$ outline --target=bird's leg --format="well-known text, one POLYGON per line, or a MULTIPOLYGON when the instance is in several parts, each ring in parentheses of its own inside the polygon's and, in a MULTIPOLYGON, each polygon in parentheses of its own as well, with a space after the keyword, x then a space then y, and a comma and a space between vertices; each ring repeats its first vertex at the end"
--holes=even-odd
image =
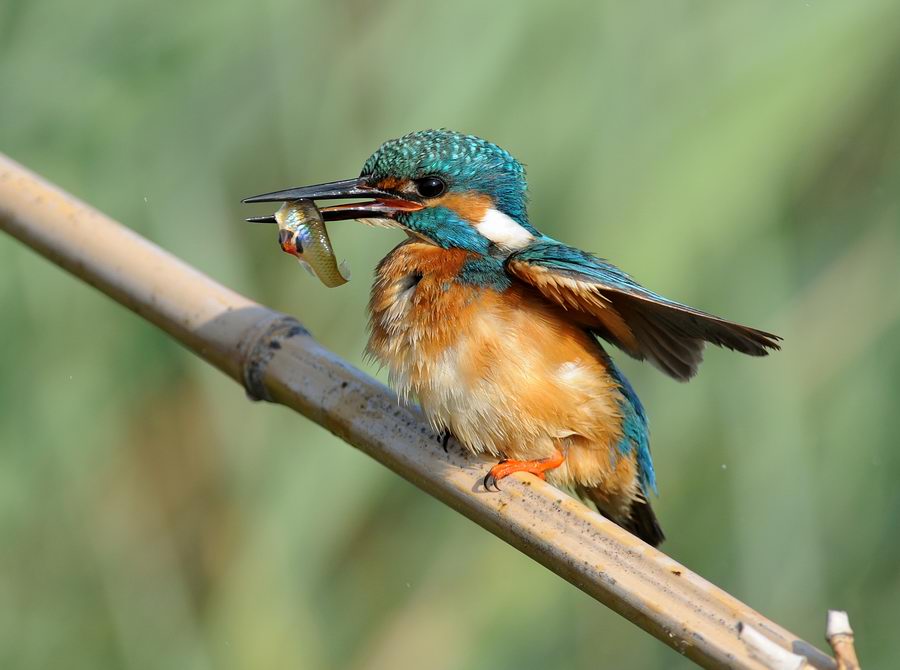
POLYGON ((546 471, 559 467, 565 461, 565 454, 557 447, 554 455, 546 458, 527 461, 510 460, 504 459, 492 468, 484 478, 483 483, 486 490, 490 490, 491 487, 499 491, 498 481, 516 472, 528 472, 543 480, 546 478, 546 471))

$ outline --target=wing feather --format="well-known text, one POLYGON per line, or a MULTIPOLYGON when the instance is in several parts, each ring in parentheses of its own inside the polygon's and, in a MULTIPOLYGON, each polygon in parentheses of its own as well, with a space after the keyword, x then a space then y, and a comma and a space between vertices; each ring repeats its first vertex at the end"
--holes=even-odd
POLYGON ((753 356, 762 356, 780 348, 778 336, 726 320, 663 297, 643 287, 615 266, 585 252, 553 241, 538 241, 511 255, 506 262, 507 272, 515 278, 533 286, 547 298, 576 313, 600 336, 639 360, 648 360, 675 379, 686 380, 695 374, 702 359, 703 348, 707 342, 753 356))

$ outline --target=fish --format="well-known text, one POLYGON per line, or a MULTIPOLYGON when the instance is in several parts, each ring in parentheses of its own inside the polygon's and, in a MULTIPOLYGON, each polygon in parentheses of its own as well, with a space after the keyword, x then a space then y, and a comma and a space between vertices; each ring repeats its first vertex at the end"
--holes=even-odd
POLYGON ((350 279, 349 266, 343 261, 338 263, 329 238, 323 218, 319 210, 311 200, 286 201, 274 215, 279 228, 279 242, 283 251, 296 257, 300 263, 327 287, 331 288, 346 284, 350 279))

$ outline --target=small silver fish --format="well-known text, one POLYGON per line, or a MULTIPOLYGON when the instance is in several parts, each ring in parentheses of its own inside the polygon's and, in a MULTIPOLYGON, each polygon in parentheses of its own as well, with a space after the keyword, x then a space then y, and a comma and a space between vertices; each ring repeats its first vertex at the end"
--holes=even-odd
POLYGON ((350 278, 349 268, 344 260, 338 265, 321 213, 311 200, 286 201, 274 215, 279 228, 279 242, 283 251, 292 255, 327 287, 336 287, 346 283, 350 278))

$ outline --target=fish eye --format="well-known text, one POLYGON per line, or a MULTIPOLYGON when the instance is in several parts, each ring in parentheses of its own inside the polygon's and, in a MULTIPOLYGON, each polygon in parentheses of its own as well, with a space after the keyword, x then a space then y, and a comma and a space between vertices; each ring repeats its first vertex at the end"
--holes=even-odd
POLYGON ((438 196, 445 192, 446 188, 446 183, 439 177, 432 175, 414 180, 417 193, 424 198, 433 198, 438 196))

